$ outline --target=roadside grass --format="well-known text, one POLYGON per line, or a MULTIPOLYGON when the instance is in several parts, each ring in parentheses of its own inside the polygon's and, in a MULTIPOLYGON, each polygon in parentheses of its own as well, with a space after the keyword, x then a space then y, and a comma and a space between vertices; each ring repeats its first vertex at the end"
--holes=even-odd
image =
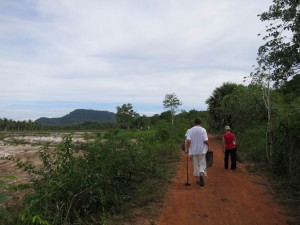
POLYGON ((167 179, 163 180, 156 180, 158 179, 150 180, 150 179, 146 181, 138 187, 136 193, 134 194, 133 201, 131 201, 130 205, 125 206, 118 214, 112 214, 107 217, 105 221, 107 225, 117 225, 132 224, 136 225, 143 224, 148 224, 155 225, 163 207, 163 203, 169 186, 171 183, 171 181, 176 173, 176 168, 171 165, 167 179))
POLYGON ((275 176, 269 169, 267 163, 257 162, 248 159, 245 163, 247 163, 246 167, 247 171, 253 174, 258 176, 262 176, 266 178, 265 182, 263 184, 265 187, 273 197, 274 201, 281 205, 285 206, 287 210, 286 213, 289 217, 290 216, 296 219, 288 222, 289 225, 300 225, 300 189, 298 185, 299 192, 292 191, 297 189, 297 187, 294 186, 298 184, 298 180, 293 180, 288 177, 280 176, 275 176))
POLYGON ((7 224, 7 223, 12 221, 12 218, 13 216, 8 208, 9 208, 8 204, 10 200, 10 199, 14 198, 14 196, 11 192, 19 189, 14 187, 11 183, 12 183, 17 180, 17 177, 12 175, 1 175, 0 178, 0 224, 7 224))
MULTIPOLYGON (((58 157, 67 157, 65 160, 76 163, 69 166, 79 165, 85 170, 87 163, 81 158, 77 163, 77 159, 65 154, 65 150, 69 151, 70 147, 74 148, 75 152, 84 150, 86 153, 80 153, 79 157, 85 157, 85 154, 92 154, 94 150, 99 161, 91 155, 87 158, 88 164, 95 163, 91 169, 98 170, 99 164, 104 169, 104 173, 84 171, 78 168, 73 171, 65 170, 68 165, 63 161, 59 162, 58 168, 64 169, 66 174, 61 177, 57 180, 50 180, 55 178, 56 174, 48 181, 44 179, 44 183, 35 183, 35 187, 31 184, 25 184, 13 185, 13 181, 17 180, 16 176, 0 176, 0 188, 1 196, 0 219, 8 225, 13 224, 17 224, 17 218, 20 212, 25 209, 22 215, 27 212, 29 213, 27 222, 31 221, 34 217, 30 217, 30 213, 24 204, 19 201, 20 205, 15 208, 7 207, 8 203, 13 197, 8 195, 18 191, 39 187, 44 188, 45 195, 50 195, 47 191, 48 187, 43 185, 48 182, 52 193, 57 190, 57 195, 63 197, 59 200, 62 201, 65 196, 60 194, 63 190, 67 191, 68 195, 72 193, 77 194, 79 185, 87 185, 83 182, 91 182, 86 178, 91 175, 98 180, 97 176, 105 178, 109 182, 114 182, 113 186, 107 185, 107 191, 105 181, 99 180, 94 182, 101 182, 94 188, 101 187, 101 189, 90 189, 90 193, 83 193, 88 197, 79 200, 84 201, 86 199, 91 202, 82 202, 85 207, 99 207, 99 211, 98 215, 94 214, 85 222, 80 223, 81 219, 86 219, 77 217, 77 224, 98 224, 94 221, 102 220, 101 224, 114 225, 123 225, 125 221, 132 221, 141 218, 152 218, 159 213, 158 209, 161 207, 162 201, 168 186, 176 171, 174 162, 178 161, 180 152, 176 138, 171 141, 164 140, 164 142, 157 141, 159 138, 153 130, 140 130, 126 131, 113 130, 106 132, 83 133, 82 134, 87 143, 78 145, 70 142, 58 144, 60 151, 58 157), (101 203, 92 206, 92 199, 103 198, 101 201, 106 202, 109 198, 122 200, 114 206, 116 210, 108 211, 101 209, 101 203), (113 137, 113 142, 101 144, 105 137, 109 139, 113 137), (111 196, 104 196, 111 191, 112 186, 115 193, 111 196), (83 180, 73 180, 73 184, 69 182, 73 179, 79 179, 83 175, 83 180), (94 192, 100 191, 98 195, 90 195, 94 192), (51 186, 49 182, 57 182, 51 186), (118 155, 125 158, 117 159, 118 155), (72 174, 73 172, 78 173, 79 176, 72 174), (104 157, 110 157, 109 161, 104 157), (98 138, 100 142, 95 141, 98 138), (88 175, 81 174, 82 172, 88 175)), ((44 162, 49 163, 56 163, 48 157, 47 149, 44 149, 44 162)), ((35 195, 29 195, 24 199, 29 199, 28 204, 35 195)), ((51 174, 46 175, 45 170, 42 174, 47 176, 51 176, 51 174)), ((156 224, 152 220, 150 224, 156 224)), ((62 160, 62 158, 57 158, 57 160, 62 160)), ((115 203, 109 202, 110 205, 115 203)), ((66 202, 66 206, 70 203, 66 202)))

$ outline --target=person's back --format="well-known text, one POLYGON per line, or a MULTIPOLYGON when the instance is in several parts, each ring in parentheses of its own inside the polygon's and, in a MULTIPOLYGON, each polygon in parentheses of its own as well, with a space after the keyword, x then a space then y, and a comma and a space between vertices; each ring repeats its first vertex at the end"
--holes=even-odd
POLYGON ((232 133, 228 131, 223 135, 223 136, 225 140, 225 149, 232 149, 236 148, 235 143, 236 145, 235 140, 235 135, 232 133))
POLYGON ((189 131, 189 132, 188 136, 191 141, 191 147, 190 145, 189 155, 205 154, 207 151, 207 145, 204 144, 204 141, 208 140, 207 133, 205 129, 203 127, 199 126, 193 126, 189 131))

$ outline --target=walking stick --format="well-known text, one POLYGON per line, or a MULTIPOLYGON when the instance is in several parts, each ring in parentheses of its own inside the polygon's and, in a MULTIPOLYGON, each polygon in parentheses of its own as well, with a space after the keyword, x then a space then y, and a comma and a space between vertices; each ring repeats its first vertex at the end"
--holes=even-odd
POLYGON ((191 184, 189 182, 189 175, 188 170, 189 170, 188 166, 189 156, 187 152, 187 158, 186 162, 187 160, 186 165, 186 172, 187 176, 186 180, 187 178, 185 185, 186 186, 190 186, 191 184))

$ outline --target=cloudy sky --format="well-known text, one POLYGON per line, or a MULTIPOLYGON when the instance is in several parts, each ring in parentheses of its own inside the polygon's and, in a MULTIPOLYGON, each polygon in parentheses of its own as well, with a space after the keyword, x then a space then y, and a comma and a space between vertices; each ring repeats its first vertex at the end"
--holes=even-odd
POLYGON ((108 110, 116 113, 116 107, 130 102, 136 112, 150 116, 165 111, 162 103, 166 94, 175 93, 183 103, 180 109, 188 111, 192 109, 207 110, 206 100, 212 94, 213 90, 226 82, 243 83, 243 77, 252 73, 258 48, 264 42, 256 35, 264 31, 265 26, 256 15, 268 10, 273 0, 0 0, 0 74, 1 78, 0 101, 0 117, 16 120, 34 120, 40 117, 61 117, 76 109, 108 110))

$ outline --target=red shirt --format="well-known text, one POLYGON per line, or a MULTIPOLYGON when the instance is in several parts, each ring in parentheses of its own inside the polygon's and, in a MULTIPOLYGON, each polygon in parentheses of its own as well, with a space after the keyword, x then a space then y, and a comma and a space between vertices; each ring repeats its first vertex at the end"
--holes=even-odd
POLYGON ((225 141, 225 149, 232 149, 236 148, 235 141, 235 136, 234 134, 230 132, 226 132, 223 136, 223 137, 225 141))

